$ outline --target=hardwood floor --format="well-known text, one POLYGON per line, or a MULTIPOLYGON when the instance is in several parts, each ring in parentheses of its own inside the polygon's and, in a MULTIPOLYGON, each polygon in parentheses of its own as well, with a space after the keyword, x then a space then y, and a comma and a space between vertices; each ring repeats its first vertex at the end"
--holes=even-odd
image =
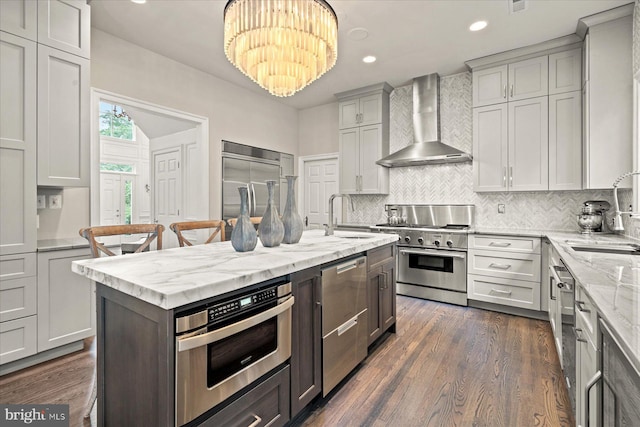
POLYGON ((363 363, 358 371, 323 405, 315 409, 301 425, 306 427, 329 426, 510 426, 575 426, 564 380, 557 357, 551 330, 547 322, 399 296, 397 302, 397 333, 388 337, 363 363))
MULTIPOLYGON (((346 383, 315 408, 307 418, 297 424, 305 427, 328 426, 476 426, 481 427, 572 426, 574 422, 550 327, 547 322, 399 296, 397 302, 397 333, 390 335, 363 363, 346 383)), ((87 426, 96 424, 82 421, 82 412, 90 390, 95 356, 95 342, 86 340, 85 350, 27 369, 0 378, 0 403, 69 403, 71 426, 87 426)))

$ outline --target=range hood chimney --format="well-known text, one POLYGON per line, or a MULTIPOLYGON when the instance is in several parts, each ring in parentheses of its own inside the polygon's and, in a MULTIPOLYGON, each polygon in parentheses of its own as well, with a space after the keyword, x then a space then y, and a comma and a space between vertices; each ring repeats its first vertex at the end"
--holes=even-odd
POLYGON ((387 167, 395 167, 462 162, 472 161, 471 155, 441 142, 440 135, 439 88, 439 75, 435 73, 413 79, 413 113, 414 143, 376 162, 377 164, 387 167))

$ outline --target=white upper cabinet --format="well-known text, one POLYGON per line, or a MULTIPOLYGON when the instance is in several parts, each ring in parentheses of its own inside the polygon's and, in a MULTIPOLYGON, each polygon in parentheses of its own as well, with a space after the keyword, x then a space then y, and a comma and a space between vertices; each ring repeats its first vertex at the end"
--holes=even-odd
POLYGON ((37 42, 37 36, 38 32, 37 27, 38 20, 37 11, 38 2, 35 0, 0 0, 0 30, 37 42))
POLYGON ((549 95, 549 190, 580 190, 582 185, 582 101, 581 91, 549 95))
POLYGON ((477 107, 547 95, 548 91, 548 56, 543 56, 480 70, 473 72, 473 107, 477 107))
POLYGON ((86 58, 90 58, 90 9, 85 0, 46 0, 38 2, 38 43, 86 58))
POLYGON ((89 143, 90 137, 89 122, 90 75, 89 60, 39 44, 38 49, 38 185, 62 187, 77 186, 89 187, 89 143))
POLYGON ((473 76, 473 106, 476 107, 506 102, 507 100, 507 80, 508 76, 507 65, 495 67, 478 71, 474 71, 473 76))
POLYGON ((340 99, 339 106, 340 192, 348 194, 387 194, 389 190, 388 169, 374 163, 389 154, 389 94, 392 89, 388 84, 384 83, 335 95, 340 99))
POLYGON ((473 159, 474 191, 480 192, 487 191, 507 191, 508 144, 507 123, 507 103, 502 103, 473 109, 473 159))
POLYGON ((548 95, 548 56, 543 56, 513 63, 508 65, 508 82, 509 88, 508 101, 514 101, 548 95))
POLYGON ((0 31, 0 255, 15 254, 35 251, 37 238, 36 217, 36 44, 32 41, 0 31))
POLYGON ((382 119, 383 101, 381 93, 362 97, 357 99, 353 99, 339 103, 339 129, 344 129, 359 126, 381 123, 382 119))
POLYGON ((582 64, 582 52, 581 48, 556 53, 549 55, 549 95, 582 90, 582 78, 581 74, 582 64))
MULTIPOLYGON (((632 15, 589 26, 585 47, 585 81, 583 99, 584 121, 584 178, 583 182, 584 188, 595 189, 611 188, 614 180, 624 173, 632 170, 633 89, 632 64, 632 15)), ((621 186, 631 186, 631 180, 624 180, 621 186)))

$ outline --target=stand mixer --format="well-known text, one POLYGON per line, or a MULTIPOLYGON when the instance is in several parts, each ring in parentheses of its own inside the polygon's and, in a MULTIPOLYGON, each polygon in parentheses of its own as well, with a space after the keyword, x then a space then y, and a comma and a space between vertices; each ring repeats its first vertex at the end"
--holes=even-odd
POLYGON ((610 209, 611 205, 606 201, 585 201, 581 210, 581 211, 577 216, 577 222, 581 229, 581 234, 590 234, 593 232, 602 232, 605 221, 605 212, 610 209))

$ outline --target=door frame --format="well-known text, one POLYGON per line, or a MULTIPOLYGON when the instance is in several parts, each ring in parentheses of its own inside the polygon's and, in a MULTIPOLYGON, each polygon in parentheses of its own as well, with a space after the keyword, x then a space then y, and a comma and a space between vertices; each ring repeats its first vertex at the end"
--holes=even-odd
POLYGON ((304 205, 305 196, 304 192, 305 186, 305 177, 304 172, 306 163, 309 162, 325 160, 336 160, 338 163, 338 167, 336 171, 338 180, 340 179, 340 170, 339 163, 340 159, 339 152, 332 152, 330 153, 318 154, 314 155, 300 156, 298 158, 298 174, 300 178, 297 181, 297 186, 298 202, 297 204, 299 213, 303 219, 304 217, 304 205))
POLYGON ((164 106, 144 101, 108 91, 92 87, 91 92, 90 137, 90 156, 91 162, 90 173, 91 177, 90 188, 90 225, 100 225, 100 137, 98 124, 99 120, 99 101, 105 101, 120 104, 129 105, 133 107, 173 117, 179 119, 193 122, 196 129, 197 139, 196 143, 201 154, 200 159, 200 169, 203 176, 199 187, 201 203, 197 216, 203 219, 210 218, 209 211, 210 164, 209 159, 209 118, 196 115, 164 106))

